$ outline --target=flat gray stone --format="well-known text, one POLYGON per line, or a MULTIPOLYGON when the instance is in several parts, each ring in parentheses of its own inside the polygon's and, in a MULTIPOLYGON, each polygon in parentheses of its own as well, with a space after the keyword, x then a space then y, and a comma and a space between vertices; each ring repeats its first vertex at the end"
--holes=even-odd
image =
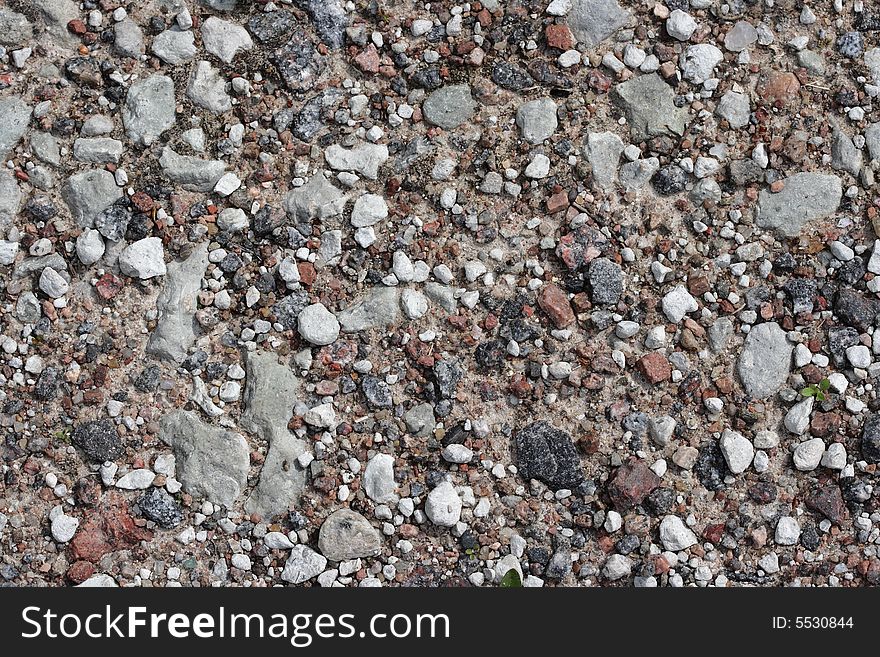
POLYGON ((239 51, 250 50, 253 46, 252 40, 246 29, 238 24, 211 16, 202 25, 201 32, 203 45, 207 51, 226 63, 231 63, 239 51))
POLYGON ((323 572, 327 564, 327 559, 306 545, 298 544, 292 547, 288 558, 281 574, 281 579, 292 584, 300 584, 314 578, 323 572))
POLYGON ((241 435, 203 422, 194 413, 179 410, 166 414, 160 421, 160 438, 173 449, 176 461, 176 476, 187 493, 197 498, 231 507, 246 487, 250 460, 250 451, 247 443, 241 435))
POLYGON ((607 131, 599 133, 589 133, 584 151, 586 156, 592 167, 593 182, 597 187, 604 188, 613 184, 617 179, 617 173, 620 157, 624 148, 623 141, 615 134, 607 131))
POLYGON ((318 172, 310 178, 306 184, 291 190, 285 198, 284 205, 287 214, 297 223, 310 224, 315 220, 324 220, 342 214, 348 197, 339 189, 330 183, 322 173, 318 172))
POLYGON ((353 559, 377 556, 381 552, 382 544, 382 536, 363 515, 345 508, 334 512, 324 521, 319 531, 318 546, 321 553, 330 561, 339 562, 353 559))
POLYGON ((325 160, 330 168, 340 171, 354 171, 374 181, 378 176, 378 170, 387 160, 389 155, 387 146, 383 144, 364 143, 349 149, 336 144, 329 146, 325 151, 325 160))
POLYGON ((430 123, 446 130, 452 130, 468 121, 474 116, 477 106, 471 94, 471 87, 467 84, 455 84, 442 87, 432 92, 424 101, 422 108, 425 119, 430 123))
POLYGON ((517 108, 516 123, 524 139, 528 142, 535 145, 540 144, 552 136, 558 127, 557 106, 551 98, 543 98, 524 103, 517 108))
POLYGON ((27 46, 33 37, 33 28, 26 16, 6 8, 0 7, 0 45, 7 46, 27 46))
POLYGON ((0 157, 5 157, 16 145, 26 131, 32 114, 32 108, 18 97, 0 98, 0 115, 3 119, 0 123, 0 157))
POLYGON ((197 50, 195 46, 193 32, 181 30, 175 26, 158 34, 153 40, 151 48, 152 52, 166 63, 173 65, 181 64, 191 60, 195 57, 197 50))
POLYGON ((737 366, 739 377, 747 394, 754 399, 764 399, 776 393, 786 382, 790 371, 793 346, 788 340, 785 332, 775 321, 754 325, 747 335, 737 366))
POLYGON ((80 161, 94 164, 107 163, 119 163, 124 150, 122 141, 105 137, 95 137, 93 138, 79 138, 74 141, 73 153, 75 158, 80 161))
POLYGON ((352 333, 377 328, 381 328, 398 323, 401 318, 400 303, 399 305, 400 291, 397 287, 376 287, 367 292, 346 309, 336 314, 343 332, 352 333))
POLYGON ((839 177, 820 173, 798 173, 784 179, 784 188, 779 192, 773 193, 765 189, 760 192, 758 202, 757 225, 762 228, 772 229, 784 237, 796 237, 807 223, 833 214, 838 208, 842 195, 842 185, 839 177))
POLYGON ((177 364, 183 363, 197 335, 194 317, 198 307, 197 297, 208 263, 207 243, 202 243, 196 247, 192 254, 186 260, 173 262, 167 265, 167 272, 162 290, 157 300, 158 317, 156 327, 150 337, 145 351, 164 360, 177 364))
POLYGON ((69 208, 73 218, 81 228, 93 228, 95 218, 124 195, 121 188, 117 186, 113 174, 103 169, 96 169, 76 174, 70 177, 62 189, 62 196, 69 208))
POLYGON ((656 136, 683 136, 688 118, 687 109, 674 106, 675 91, 656 74, 654 73, 636 77, 615 87, 613 92, 616 101, 622 106, 629 124, 632 138, 635 142, 641 142, 656 136))
POLYGON ((159 162, 165 176, 188 191, 211 192, 226 170, 226 166, 224 162, 217 160, 206 160, 191 156, 180 155, 169 147, 164 147, 159 162))
POLYGON ((128 138, 140 145, 149 146, 163 133, 175 124, 175 112, 176 104, 174 84, 171 78, 157 74, 145 79, 137 81, 130 86, 122 110, 122 118, 128 138))
POLYGON ((5 168, 0 171, 0 228, 8 227, 20 210, 21 206, 22 196, 21 190, 17 181, 13 173, 5 168))
POLYGON ((750 102, 748 96, 745 94, 733 91, 728 91, 721 98, 716 108, 716 114, 726 120, 732 128, 738 129, 748 125, 750 116, 750 102))
POLYGON ((215 113, 224 113, 232 108, 231 98, 226 91, 226 81, 219 71, 206 61, 199 61, 195 66, 190 77, 186 92, 188 97, 197 105, 215 113))
POLYGON ((144 35, 137 23, 129 18, 127 18, 115 24, 114 29, 115 38, 113 45, 114 50, 119 54, 126 57, 134 58, 138 58, 145 53, 144 35))
POLYGON ((853 177, 858 177, 863 165, 863 158, 862 151, 855 146, 851 137, 841 130, 837 129, 833 131, 832 142, 832 167, 838 170, 849 172, 853 177))
POLYGON ((630 13, 622 8, 616 0, 572 0, 572 8, 567 15, 567 21, 570 28, 577 41, 590 49, 594 49, 602 42, 610 37, 629 22, 630 13))
POLYGON ((58 167, 61 163, 61 159, 60 148, 57 140, 54 136, 47 132, 40 132, 36 131, 31 133, 30 138, 30 146, 34 156, 46 163, 58 167))
POLYGON ((240 421, 241 427, 265 440, 269 445, 269 451, 261 470, 259 482, 245 504, 247 513, 257 513, 267 519, 275 517, 285 512, 297 502, 305 485, 305 472, 297 466, 296 460, 307 448, 305 443, 288 430, 287 425, 293 413, 293 407, 299 399, 299 381, 290 368, 279 363, 276 355, 270 352, 255 351, 246 353, 246 383, 243 401, 245 410, 240 421))

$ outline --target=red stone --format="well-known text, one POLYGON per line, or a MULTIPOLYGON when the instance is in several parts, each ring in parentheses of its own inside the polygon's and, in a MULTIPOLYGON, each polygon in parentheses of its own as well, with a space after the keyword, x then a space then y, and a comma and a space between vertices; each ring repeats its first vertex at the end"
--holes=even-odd
POLYGON ((95 568, 93 564, 87 561, 76 561, 68 570, 66 574, 69 581, 75 584, 79 584, 85 581, 95 573, 95 568))
POLYGON ((97 292, 103 299, 108 300, 114 297, 121 291, 124 286, 124 282, 113 274, 108 272, 103 275, 97 282, 95 286, 97 292))
POLYGON ((316 270, 313 264, 309 262, 298 262, 298 268, 301 282, 306 285, 310 285, 314 283, 317 275, 316 270))
POLYGON ((637 370, 652 384, 656 384, 668 380, 671 376, 672 368, 667 358, 658 352, 650 352, 637 361, 637 370))
POLYGON ((787 105, 797 97, 801 86, 797 78, 793 73, 787 72, 772 72, 758 85, 757 90, 759 97, 767 103, 780 107, 787 105))
POLYGON ((127 501, 118 493, 108 493, 100 507, 86 516, 77 533, 70 543, 70 552, 73 559, 89 561, 95 563, 105 554, 135 546, 142 540, 151 540, 152 534, 148 531, 138 527, 129 513, 127 501))
POLYGON ((547 26, 545 33, 547 44, 551 47, 563 50, 571 50, 574 46, 574 39, 570 28, 564 24, 552 24, 547 26))
POLYGON ((706 526, 703 533, 704 538, 714 544, 718 544, 722 539, 725 526, 723 522, 706 526))
POLYGON ((77 35, 82 35, 87 32, 87 28, 84 22, 78 19, 75 19, 68 22, 67 27, 70 32, 77 35))
POLYGON ((563 190, 550 196, 546 201, 547 213, 552 214, 567 209, 569 206, 568 194, 563 190))
POLYGON ((847 509, 840 490, 839 486, 834 483, 829 483, 815 489, 806 500, 807 507, 822 514, 826 517, 833 523, 839 525, 847 516, 847 509))
POLYGON ((571 324, 575 321, 575 316, 572 310, 567 296, 565 292, 555 284, 551 283, 544 286, 538 296, 538 304, 547 314, 556 327, 561 329, 571 324))
POLYGON ((645 497, 660 485, 661 480, 642 460, 632 459, 617 470, 607 488, 607 494, 618 511, 625 511, 641 503, 645 497))
POLYGON ((371 44, 356 56, 354 61, 363 72, 372 73, 378 73, 380 62, 377 50, 373 44, 371 44))

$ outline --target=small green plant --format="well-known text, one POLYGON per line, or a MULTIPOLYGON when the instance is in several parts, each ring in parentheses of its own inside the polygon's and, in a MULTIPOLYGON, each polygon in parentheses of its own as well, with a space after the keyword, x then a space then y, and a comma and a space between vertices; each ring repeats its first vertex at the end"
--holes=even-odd
POLYGON ((522 582, 521 577, 517 570, 512 568, 506 572, 502 578, 500 583, 500 587, 505 588, 522 588, 522 582))
POLYGON ((830 382, 826 377, 816 385, 811 385, 806 387, 800 391, 800 394, 805 397, 813 397, 818 401, 825 401, 827 397, 826 393, 830 386, 830 382))

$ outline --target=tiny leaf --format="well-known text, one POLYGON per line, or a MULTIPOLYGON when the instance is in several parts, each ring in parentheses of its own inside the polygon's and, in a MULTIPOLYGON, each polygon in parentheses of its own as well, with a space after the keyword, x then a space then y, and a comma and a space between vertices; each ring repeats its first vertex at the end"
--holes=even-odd
POLYGON ((520 575, 515 569, 512 568, 507 571, 501 580, 500 586, 503 588, 517 588, 522 587, 522 583, 520 575))
POLYGON ((829 379, 825 378, 819 384, 819 388, 823 391, 827 391, 830 387, 830 383, 829 379))

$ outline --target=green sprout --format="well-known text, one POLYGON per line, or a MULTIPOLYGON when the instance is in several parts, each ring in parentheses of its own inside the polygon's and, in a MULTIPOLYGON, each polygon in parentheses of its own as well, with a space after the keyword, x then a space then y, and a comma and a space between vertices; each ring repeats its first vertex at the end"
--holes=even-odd
POLYGON ((830 382, 826 377, 816 385, 811 385, 806 387, 800 391, 800 394, 805 397, 813 397, 818 401, 825 401, 827 397, 826 393, 830 386, 830 382))
POLYGON ((500 583, 500 587, 505 588, 522 588, 522 580, 517 570, 512 568, 506 572, 502 578, 500 583))

